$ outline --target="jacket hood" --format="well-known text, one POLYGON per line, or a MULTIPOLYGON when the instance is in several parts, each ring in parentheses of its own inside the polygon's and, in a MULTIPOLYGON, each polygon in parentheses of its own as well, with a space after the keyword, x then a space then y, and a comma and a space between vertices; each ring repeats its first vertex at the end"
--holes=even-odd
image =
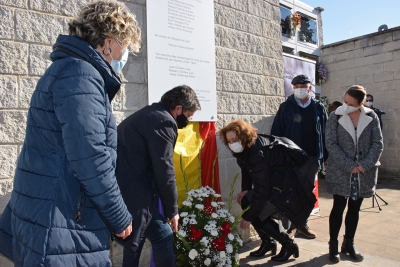
POLYGON ((53 51, 50 56, 50 59, 53 61, 67 57, 73 56, 74 57, 79 57, 84 60, 91 64, 100 74, 104 78, 105 86, 110 102, 118 91, 121 85, 121 81, 119 77, 113 70, 110 65, 99 52, 95 49, 86 41, 78 37, 74 36, 59 35, 56 42, 53 46, 53 51))

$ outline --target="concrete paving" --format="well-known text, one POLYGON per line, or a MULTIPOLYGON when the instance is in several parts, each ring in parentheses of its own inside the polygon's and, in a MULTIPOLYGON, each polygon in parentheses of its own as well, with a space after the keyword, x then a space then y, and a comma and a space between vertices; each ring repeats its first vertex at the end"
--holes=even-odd
MULTIPOLYGON (((315 216, 311 216, 309 220, 309 227, 317 233, 317 239, 304 239, 299 236, 295 237, 300 249, 300 257, 296 259, 292 257, 285 263, 274 262, 270 260, 270 251, 264 258, 254 258, 249 256, 250 252, 257 249, 262 241, 256 239, 247 243, 242 247, 240 255, 240 266, 301 266, 314 267, 333 265, 338 266, 359 266, 400 267, 400 179, 380 179, 377 189, 377 194, 389 203, 386 205, 378 198, 381 205, 382 211, 379 210, 376 203, 372 207, 372 198, 364 199, 360 212, 360 218, 355 238, 355 246, 363 255, 365 259, 361 262, 357 262, 348 256, 340 253, 341 259, 339 263, 335 264, 329 261, 328 256, 329 226, 329 216, 333 201, 332 196, 326 192, 325 180, 321 179, 319 182, 319 200, 320 212, 315 216)), ((339 244, 340 247, 344 233, 344 221, 340 230, 339 244)), ((280 247, 278 244, 278 252, 280 247)))

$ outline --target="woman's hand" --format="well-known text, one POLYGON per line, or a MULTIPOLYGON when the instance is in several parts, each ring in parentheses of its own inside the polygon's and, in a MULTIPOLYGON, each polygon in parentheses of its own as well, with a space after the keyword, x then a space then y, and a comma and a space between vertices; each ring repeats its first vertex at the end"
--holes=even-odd
POLYGON ((247 194, 248 190, 244 190, 246 191, 243 191, 237 195, 237 201, 240 206, 241 204, 242 198, 247 194))
POLYGON ((240 228, 245 229, 249 229, 251 222, 247 221, 243 219, 241 219, 240 228))

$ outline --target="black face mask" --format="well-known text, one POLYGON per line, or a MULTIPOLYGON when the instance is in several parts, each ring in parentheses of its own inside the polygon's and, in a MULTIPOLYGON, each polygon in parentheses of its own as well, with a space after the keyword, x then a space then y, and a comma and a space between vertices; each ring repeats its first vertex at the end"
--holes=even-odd
POLYGON ((176 120, 178 128, 181 129, 187 126, 189 122, 186 116, 182 113, 181 114, 177 116, 176 120))

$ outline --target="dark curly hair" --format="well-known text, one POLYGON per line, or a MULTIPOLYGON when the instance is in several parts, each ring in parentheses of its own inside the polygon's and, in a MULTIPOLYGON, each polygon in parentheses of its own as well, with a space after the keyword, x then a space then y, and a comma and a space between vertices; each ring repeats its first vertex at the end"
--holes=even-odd
POLYGON ((80 37, 90 43, 95 49, 98 45, 103 46, 106 38, 114 37, 123 45, 128 45, 131 52, 139 52, 141 39, 141 31, 135 17, 124 4, 116 1, 97 1, 92 3, 85 5, 80 12, 77 17, 68 23, 69 29, 69 35, 80 37))
POLYGON ((220 130, 220 137, 222 140, 224 144, 228 146, 228 143, 226 137, 227 132, 231 131, 235 133, 236 133, 237 139, 240 140, 241 144, 245 147, 251 147, 254 143, 257 137, 257 128, 253 127, 252 125, 245 122, 241 120, 237 120, 230 122, 230 123, 220 130))
POLYGON ((160 102, 166 105, 171 109, 176 109, 174 108, 178 105, 182 105, 183 109, 183 111, 188 111, 186 110, 195 111, 200 110, 201 108, 199 101, 196 94, 192 88, 186 85, 182 85, 174 88, 168 91, 163 95, 160 102))

